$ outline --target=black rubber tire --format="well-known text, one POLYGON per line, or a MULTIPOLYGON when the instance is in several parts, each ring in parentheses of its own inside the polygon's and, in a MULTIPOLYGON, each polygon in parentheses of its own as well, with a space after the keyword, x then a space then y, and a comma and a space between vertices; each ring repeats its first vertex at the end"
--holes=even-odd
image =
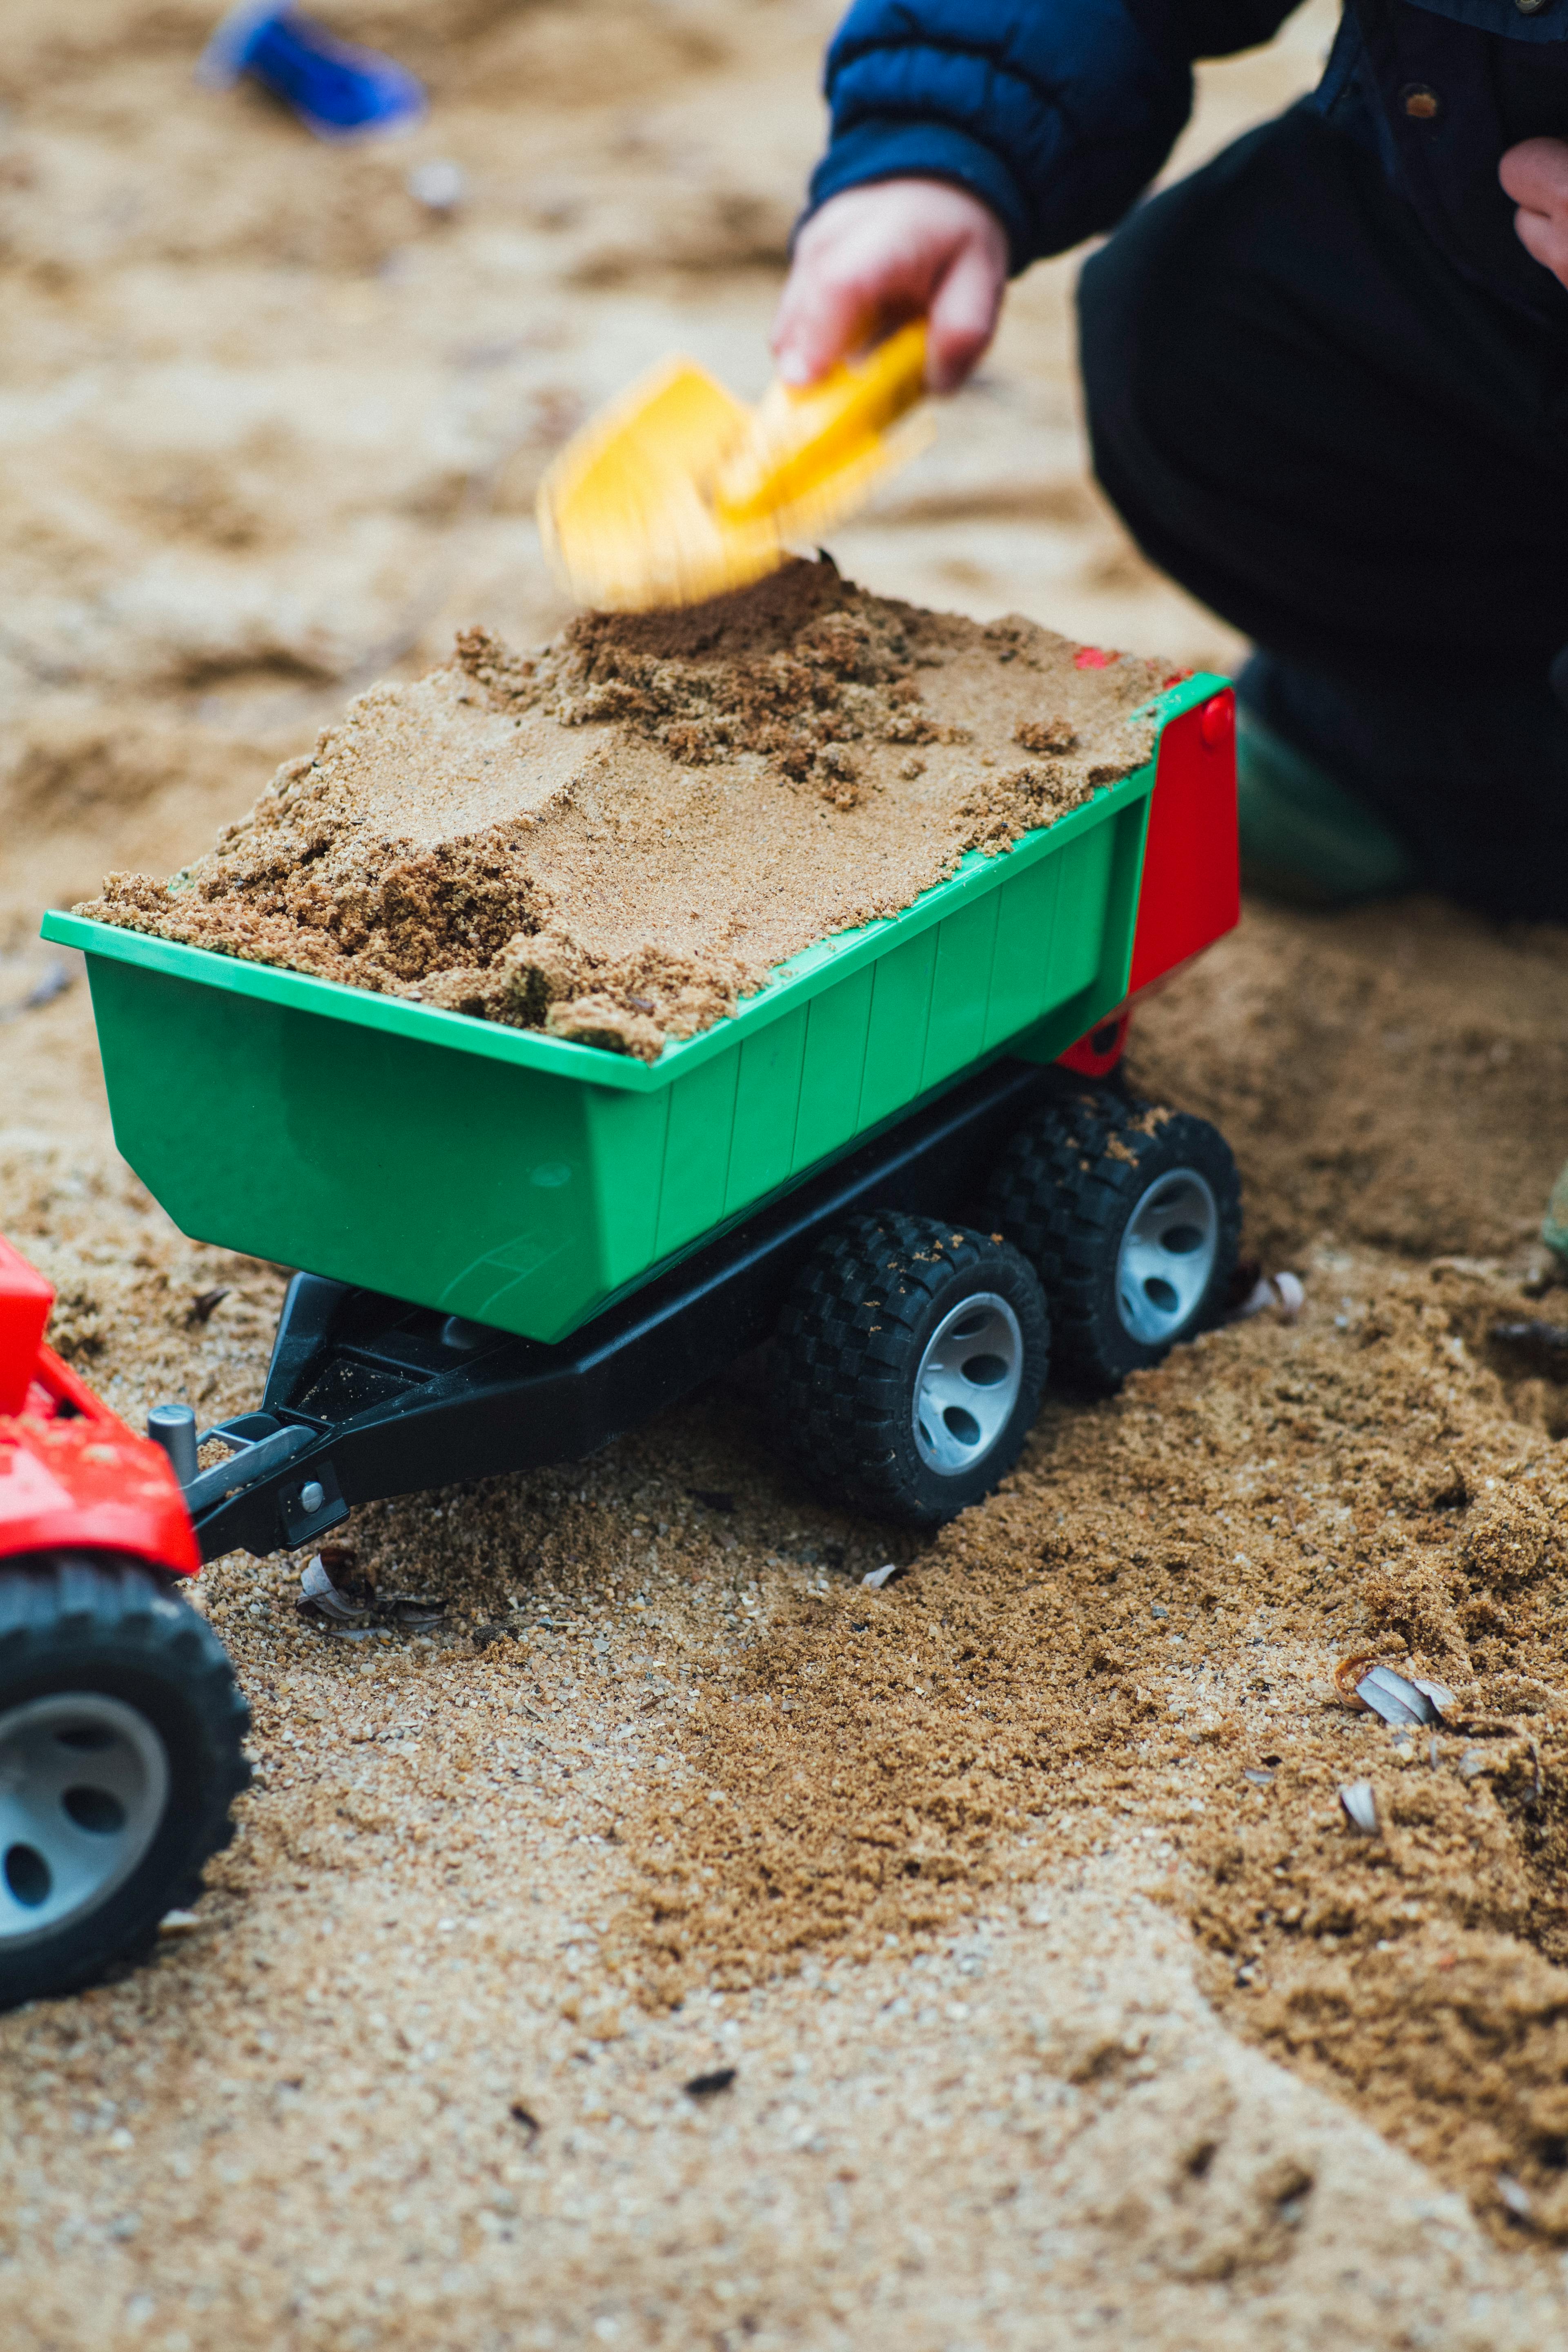
POLYGON ((1236 1266, 1241 1229, 1241 1186, 1231 1150, 1216 1127, 1190 1114, 1157 1109, 1105 1088, 1083 1084, 1043 1106, 1014 1137, 994 1171, 984 1202, 989 1222, 1022 1252, 1040 1275, 1051 1317, 1058 1371, 1069 1384, 1096 1394, 1113 1392, 1131 1371, 1152 1365, 1220 1318, 1236 1266), (1153 1346, 1129 1330, 1118 1303, 1116 1276, 1123 1236, 1135 1210, 1157 1181, 1187 1167, 1205 1178, 1219 1215, 1215 1257, 1204 1294, 1181 1325, 1153 1346))
POLYGON ((56 1931, 26 1939, 0 1937, 0 2010, 37 1998, 68 1994, 148 1955, 163 1916, 197 1899, 206 1862, 232 1837, 231 1803, 251 1779, 242 1748, 250 1716, 224 1646, 205 1621, 177 1593, 174 1580, 128 1559, 103 1553, 55 1553, 0 1560, 0 1717, 30 1700, 77 1693, 104 1695, 137 1711, 161 1740, 168 1766, 168 1790, 150 1844, 128 1876, 98 1905, 65 1919, 56 1931))
POLYGON ((773 1424, 787 1455, 826 1497, 882 1519, 929 1527, 942 1524, 989 1492, 1015 1464, 1039 1407, 1048 1369, 1049 1323, 1038 1279, 1016 1250, 991 1236, 917 1216, 882 1213, 850 1218, 828 1234, 798 1276, 779 1326, 773 1367, 773 1424), (927 1343, 936 1328, 966 1296, 994 1292, 1013 1308, 1024 1345, 1019 1391, 1004 1427, 972 1468, 944 1475, 922 1460, 914 1435, 915 1381, 927 1343))

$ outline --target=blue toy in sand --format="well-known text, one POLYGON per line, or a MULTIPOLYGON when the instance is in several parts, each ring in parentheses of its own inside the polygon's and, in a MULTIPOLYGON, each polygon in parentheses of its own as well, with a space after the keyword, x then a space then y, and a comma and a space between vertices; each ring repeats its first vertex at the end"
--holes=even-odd
POLYGON ((343 42, 291 6, 273 0, 243 0, 224 20, 201 58, 197 78, 209 88, 226 88, 247 73, 290 107, 317 136, 338 141, 405 128, 425 112, 424 87, 410 72, 384 55, 343 42))

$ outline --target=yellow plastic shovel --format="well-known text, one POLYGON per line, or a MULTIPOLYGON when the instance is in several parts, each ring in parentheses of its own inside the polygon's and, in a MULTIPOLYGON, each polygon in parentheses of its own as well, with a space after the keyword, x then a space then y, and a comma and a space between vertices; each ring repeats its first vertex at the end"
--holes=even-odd
POLYGON ((563 583, 577 602, 611 610, 693 604, 760 577, 782 562, 791 543, 806 542, 860 503, 878 477, 926 445, 934 428, 910 416, 923 393, 926 329, 919 320, 899 331, 860 361, 837 366, 817 384, 797 392, 776 383, 752 410, 692 362, 678 358, 662 362, 574 437, 551 466, 540 488, 537 511, 543 541, 563 583))

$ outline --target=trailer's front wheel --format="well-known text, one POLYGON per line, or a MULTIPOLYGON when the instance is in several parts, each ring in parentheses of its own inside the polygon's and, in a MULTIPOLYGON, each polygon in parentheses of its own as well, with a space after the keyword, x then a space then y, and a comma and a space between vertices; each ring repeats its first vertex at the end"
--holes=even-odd
POLYGON ((1045 1107, 1014 1137, 994 1172, 986 1202, 989 1217, 1038 1270, 1049 1303, 1059 1370, 1084 1388, 1110 1392, 1133 1370, 1150 1366, 1216 1319, 1236 1267, 1241 1220, 1240 1181, 1226 1139, 1206 1120, 1083 1086, 1045 1107))
POLYGON ((56 1554, 0 1562, 0 2007, 74 1990, 148 1950, 163 1915, 195 1899, 205 1861, 229 1838, 229 1803, 249 1777, 241 1745, 248 1718, 225 1650, 205 1621, 148 1569, 104 1555, 56 1554))
POLYGON ((885 1213, 849 1219, 825 1240, 798 1277, 778 1334, 774 1390, 776 1423, 783 1446, 821 1492, 877 1517, 940 1525, 988 1492, 1015 1463, 1038 1408, 1047 1370, 1048 1324, 1038 1280, 1016 1249, 990 1236, 923 1218, 885 1213))

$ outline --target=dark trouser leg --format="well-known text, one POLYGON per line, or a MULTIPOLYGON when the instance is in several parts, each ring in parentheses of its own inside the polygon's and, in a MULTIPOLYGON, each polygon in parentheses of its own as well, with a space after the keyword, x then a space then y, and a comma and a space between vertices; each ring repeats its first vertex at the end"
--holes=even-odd
POLYGON ((1568 339, 1515 316, 1456 275, 1365 153, 1300 108, 1138 211, 1082 274, 1083 369, 1098 473, 1147 553, 1260 646, 1242 689, 1256 716, 1340 780, 1404 839, 1424 881, 1499 914, 1568 919, 1568 717, 1547 676, 1568 635, 1568 339))

